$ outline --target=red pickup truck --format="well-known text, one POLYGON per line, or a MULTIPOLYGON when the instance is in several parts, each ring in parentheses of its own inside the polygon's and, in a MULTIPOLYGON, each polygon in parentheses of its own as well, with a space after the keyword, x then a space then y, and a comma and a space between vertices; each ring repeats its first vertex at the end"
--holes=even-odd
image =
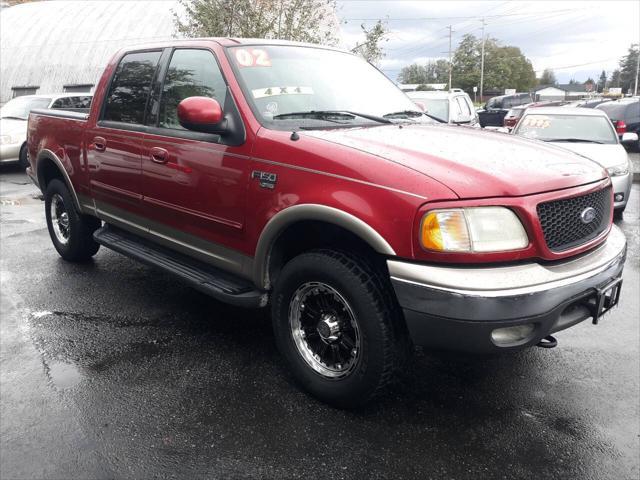
POLYGON ((335 49, 287 42, 228 39, 200 39, 125 49, 114 56, 99 82, 89 114, 42 110, 31 113, 28 126, 29 175, 44 193, 47 225, 56 250, 67 261, 87 261, 103 246, 169 272, 219 300, 244 307, 270 307, 277 344, 299 385, 324 401, 346 408, 364 403, 384 390, 406 363, 414 345, 478 352, 509 351, 552 341, 550 335, 591 317, 595 322, 618 301, 626 249, 625 237, 612 223, 612 188, 608 174, 597 164, 553 146, 491 132, 440 124, 423 113, 390 81, 361 58, 335 49))

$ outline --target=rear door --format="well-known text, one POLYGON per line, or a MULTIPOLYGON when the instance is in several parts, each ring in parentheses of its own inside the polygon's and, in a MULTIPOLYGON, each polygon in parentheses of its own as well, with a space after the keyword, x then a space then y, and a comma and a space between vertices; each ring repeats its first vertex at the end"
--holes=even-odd
POLYGON ((98 213, 107 220, 122 227, 137 230, 144 230, 144 222, 142 218, 141 155, 145 126, 145 121, 152 83, 156 77, 162 50, 127 53, 118 64, 103 103, 96 126, 87 130, 87 161, 89 170, 90 186, 98 213))
POLYGON ((148 132, 144 137, 142 164, 142 189, 145 217, 149 218, 149 227, 156 240, 182 252, 233 271, 237 269, 241 260, 229 247, 234 248, 241 244, 244 227, 246 194, 250 167, 249 158, 252 142, 247 140, 241 145, 229 145, 218 135, 188 131, 180 125, 177 115, 177 105, 186 97, 201 96, 216 98, 226 114, 236 107, 215 55, 211 50, 202 48, 177 48, 172 51, 165 71, 152 100, 154 114, 150 120, 148 132))

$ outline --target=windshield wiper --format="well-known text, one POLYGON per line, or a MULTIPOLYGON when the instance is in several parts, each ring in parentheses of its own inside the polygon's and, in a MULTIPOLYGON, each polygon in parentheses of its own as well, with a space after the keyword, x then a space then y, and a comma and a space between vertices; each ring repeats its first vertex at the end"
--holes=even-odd
POLYGON ((25 118, 14 116, 2 116, 0 118, 5 119, 9 119, 24 120, 28 120, 25 118))
POLYGON ((390 118, 400 116, 411 117, 409 116, 417 117, 422 116, 426 116, 440 123, 447 123, 446 121, 440 118, 427 113, 414 110, 405 110, 403 111, 394 112, 383 115, 384 118, 390 118))
POLYGON ((380 123, 388 124, 393 122, 385 118, 369 114, 344 110, 313 110, 309 111, 293 112, 276 115, 272 119, 286 119, 300 117, 314 118, 331 121, 329 117, 343 117, 341 118, 352 120, 356 117, 360 117, 380 123))
POLYGON ((577 138, 555 138, 551 139, 548 139, 544 141, 551 142, 564 142, 579 143, 583 143, 581 142, 587 143, 604 144, 604 142, 594 140, 577 138))

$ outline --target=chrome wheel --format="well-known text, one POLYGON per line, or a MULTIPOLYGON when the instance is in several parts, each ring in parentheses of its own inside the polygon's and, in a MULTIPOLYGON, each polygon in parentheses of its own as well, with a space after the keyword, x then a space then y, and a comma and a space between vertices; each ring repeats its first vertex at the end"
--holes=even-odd
POLYGON ((293 295, 289 308, 289 323, 292 337, 300 355, 314 371, 327 378, 336 379, 349 375, 357 365, 361 348, 360 332, 356 318, 349 304, 341 294, 329 285, 318 282, 308 282, 299 287, 293 295))
POLYGON ((68 243, 70 234, 69 219, 69 214, 65 206, 62 196, 56 193, 51 197, 50 208, 50 215, 52 227, 57 241, 64 245, 68 243))

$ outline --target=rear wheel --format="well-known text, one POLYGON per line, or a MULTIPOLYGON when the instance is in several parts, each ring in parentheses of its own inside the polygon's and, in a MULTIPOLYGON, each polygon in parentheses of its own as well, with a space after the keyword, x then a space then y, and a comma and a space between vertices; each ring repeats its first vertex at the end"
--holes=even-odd
POLYGON ((26 142, 21 148, 19 154, 19 165, 22 169, 26 169, 29 165, 28 158, 27 147, 26 142))
POLYGON ((93 238, 93 232, 102 225, 100 220, 94 217, 78 213, 74 205, 70 192, 64 183, 58 179, 53 179, 48 185, 45 192, 45 215, 50 236, 54 246, 62 258, 68 261, 75 262, 86 261, 98 252, 100 245, 93 238))
POLYGON ((388 281, 367 261, 347 253, 325 250, 317 250, 298 256, 285 265, 275 285, 272 306, 272 317, 275 336, 280 351, 287 361, 296 380, 304 389, 323 401, 339 407, 348 408, 361 405, 383 392, 393 379, 408 354, 410 343, 388 281))

